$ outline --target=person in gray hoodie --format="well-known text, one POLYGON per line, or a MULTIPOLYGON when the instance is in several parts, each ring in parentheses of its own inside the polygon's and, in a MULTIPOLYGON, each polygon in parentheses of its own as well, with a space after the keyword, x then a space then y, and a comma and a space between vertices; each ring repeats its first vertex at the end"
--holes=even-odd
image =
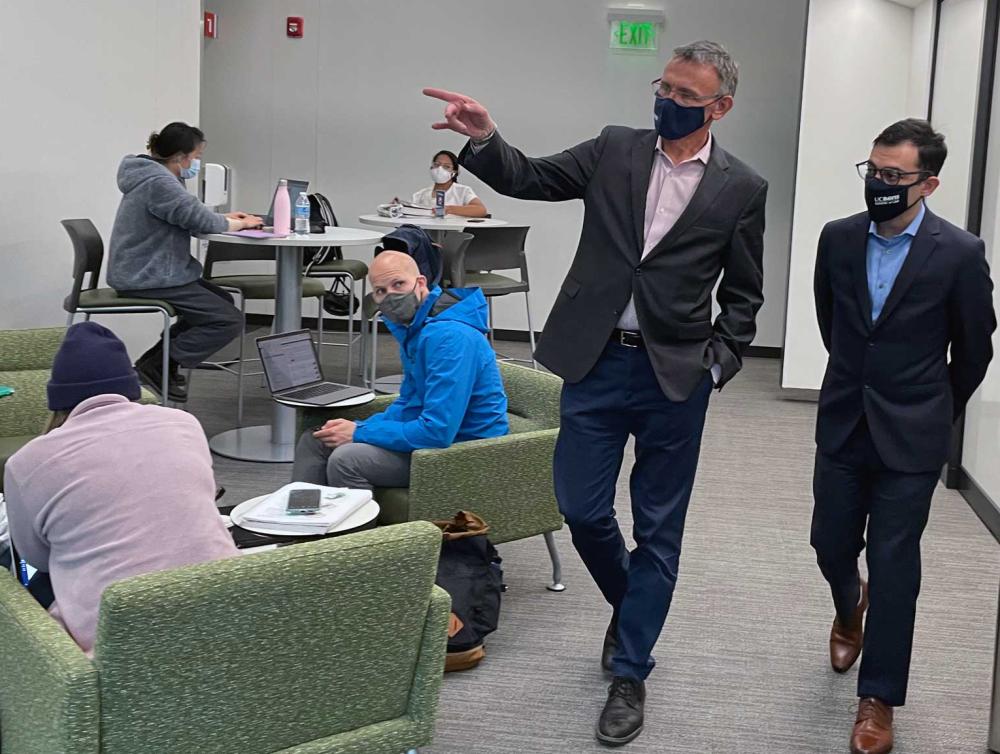
MULTIPOLYGON (((190 252, 191 234, 217 233, 261 226, 261 218, 240 212, 224 214, 213 212, 184 188, 184 179, 196 176, 205 139, 199 128, 175 121, 149 137, 148 155, 125 155, 118 169, 117 181, 123 197, 114 222, 109 247, 108 284, 123 296, 169 301, 177 314, 177 321, 171 330, 168 399, 179 402, 187 401, 186 385, 179 369, 194 367, 242 333, 242 319, 229 294, 202 278, 202 266, 190 252)), ((137 360, 135 367, 141 379, 151 388, 159 392, 162 384, 162 340, 137 360)))

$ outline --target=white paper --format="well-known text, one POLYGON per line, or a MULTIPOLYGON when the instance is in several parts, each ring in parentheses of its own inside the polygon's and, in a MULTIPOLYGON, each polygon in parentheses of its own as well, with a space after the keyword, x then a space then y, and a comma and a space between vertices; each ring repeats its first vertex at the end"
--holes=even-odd
POLYGON ((290 532, 322 534, 337 526, 348 517, 372 500, 371 490, 359 490, 344 488, 336 488, 303 482, 294 482, 284 486, 264 499, 244 515, 243 521, 281 528, 290 532), (286 511, 289 493, 301 489, 318 489, 321 493, 320 511, 310 515, 299 515, 291 514, 286 511))

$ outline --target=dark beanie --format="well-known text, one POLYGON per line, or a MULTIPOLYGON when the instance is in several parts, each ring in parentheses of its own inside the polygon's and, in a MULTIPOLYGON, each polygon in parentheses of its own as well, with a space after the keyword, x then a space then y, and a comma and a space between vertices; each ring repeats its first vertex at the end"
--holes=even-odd
POLYGON ((68 411, 83 401, 91 397, 104 394, 120 394, 131 400, 138 400, 140 396, 140 385, 125 346, 112 331, 94 322, 87 321, 70 326, 54 360, 50 380, 47 385, 48 407, 51 411, 68 411))

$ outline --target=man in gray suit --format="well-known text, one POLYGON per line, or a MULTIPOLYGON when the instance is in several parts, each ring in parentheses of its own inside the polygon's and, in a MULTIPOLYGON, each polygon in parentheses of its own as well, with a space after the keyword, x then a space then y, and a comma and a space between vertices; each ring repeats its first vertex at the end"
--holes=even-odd
POLYGON ((543 331, 535 357, 564 380, 560 434, 554 458, 555 492, 577 549, 612 610, 601 662, 614 676, 595 734, 606 745, 626 744, 642 732, 646 679, 654 664, 651 653, 665 621, 676 581, 684 522, 695 475, 709 394, 734 376, 755 333, 755 315, 763 301, 762 260, 766 182, 712 139, 711 125, 731 111, 738 78, 737 64, 719 44, 703 41, 677 48, 660 78, 653 81, 654 130, 607 126, 598 137, 546 158, 529 158, 503 140, 487 110, 477 101, 457 93, 427 88, 423 93, 447 101, 443 120, 432 127, 453 130, 470 138, 459 162, 497 191, 516 198, 547 201, 584 200, 585 216, 577 252, 543 331), (636 548, 628 552, 614 513, 615 488, 628 436, 635 436, 635 460, 630 479, 636 548), (712 322, 712 292, 721 274, 717 298, 722 313, 712 322))

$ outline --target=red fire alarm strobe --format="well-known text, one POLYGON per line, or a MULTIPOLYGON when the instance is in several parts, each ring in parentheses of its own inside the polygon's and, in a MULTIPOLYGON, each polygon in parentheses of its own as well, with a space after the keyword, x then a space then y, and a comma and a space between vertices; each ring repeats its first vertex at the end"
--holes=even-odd
POLYGON ((204 35, 207 38, 217 38, 217 19, 215 13, 206 11, 204 14, 204 19, 203 23, 204 35))
POLYGON ((303 37, 303 17, 287 17, 286 28, 287 36, 291 38, 299 38, 303 37))

